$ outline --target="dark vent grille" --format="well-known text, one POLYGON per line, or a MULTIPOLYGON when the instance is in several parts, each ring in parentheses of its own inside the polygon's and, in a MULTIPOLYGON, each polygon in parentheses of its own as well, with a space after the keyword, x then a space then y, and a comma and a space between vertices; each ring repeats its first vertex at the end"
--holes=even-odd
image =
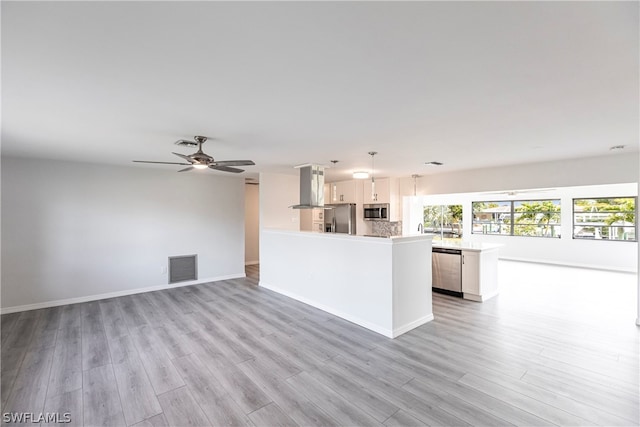
POLYGON ((197 280, 197 255, 187 255, 183 256, 169 257, 169 283, 173 283, 185 281, 197 280))

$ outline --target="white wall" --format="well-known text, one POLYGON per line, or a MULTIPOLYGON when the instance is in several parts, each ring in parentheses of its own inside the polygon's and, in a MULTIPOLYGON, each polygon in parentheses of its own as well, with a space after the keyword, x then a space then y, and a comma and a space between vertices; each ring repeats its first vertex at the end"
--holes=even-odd
POLYGON ((269 173, 261 173, 260 176, 259 204, 260 208, 260 229, 271 228, 294 230, 299 230, 299 224, 300 220, 299 211, 288 207, 299 204, 299 176, 269 173))
MULTIPOLYGON (((594 185, 638 182, 639 168, 637 155, 628 154, 604 155, 606 156, 526 164, 480 169, 457 172, 426 175, 417 180, 417 195, 457 193, 555 187, 594 185)), ((405 177, 402 184, 402 188, 413 188, 413 178, 405 177)))
POLYGON ((405 206, 409 206, 406 226, 413 231, 421 220, 422 205, 463 204, 463 239, 469 241, 504 244, 499 253, 501 258, 560 264, 634 272, 637 271, 637 258, 638 244, 634 242, 572 239, 572 198, 591 197, 637 196, 637 183, 593 186, 562 187, 552 191, 533 193, 524 193, 512 198, 513 200, 536 199, 561 199, 561 238, 542 238, 472 234, 472 201, 485 201, 510 200, 511 198, 505 195, 478 193, 465 193, 442 195, 419 196, 415 198, 407 198, 405 206))
MULTIPOLYGON (((429 175, 417 179, 417 195, 444 195, 444 200, 451 200, 448 195, 453 195, 457 199, 462 194, 543 188, 587 187, 608 184, 632 184, 631 195, 637 195, 637 186, 639 171, 638 155, 628 153, 624 154, 609 154, 597 157, 525 164, 429 175)), ((611 268, 626 271, 637 271, 638 262, 637 258, 638 244, 629 242, 613 242, 571 241, 571 210, 564 209, 563 222, 567 228, 563 229, 562 245, 545 239, 534 239, 500 236, 472 236, 470 232, 471 215, 465 213, 465 239, 479 239, 492 243, 509 241, 508 246, 501 251, 501 256, 575 265, 586 265, 599 268, 611 268)), ((404 213, 403 232, 414 232, 421 216, 416 200, 405 196, 403 201, 404 213)), ((407 177, 401 179, 401 188, 412 189, 414 179, 407 177)), ((571 206, 570 196, 567 192, 562 202, 564 206, 571 206)), ((487 199, 505 198, 504 195, 486 195, 487 199)), ((540 193, 539 197, 547 197, 551 193, 540 193)), ((583 195, 586 197, 598 195, 597 193, 583 195)), ((528 194, 524 197, 533 197, 536 195, 528 194)))
POLYGON ((245 264, 255 264, 259 263, 259 185, 251 184, 245 184, 245 264))
POLYGON ((8 308, 64 300, 82 299, 104 294, 131 293, 141 289, 166 285, 169 279, 160 269, 167 266, 167 257, 176 255, 198 254, 198 280, 244 276, 244 181, 240 178, 209 174, 186 173, 143 168, 105 166, 68 162, 2 157, 2 308, 8 308))

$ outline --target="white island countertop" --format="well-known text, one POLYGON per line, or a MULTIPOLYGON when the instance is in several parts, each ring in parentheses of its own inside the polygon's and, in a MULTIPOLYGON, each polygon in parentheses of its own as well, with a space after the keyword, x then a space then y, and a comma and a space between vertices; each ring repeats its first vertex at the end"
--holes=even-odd
POLYGON ((505 245, 499 244, 477 242, 463 241, 447 241, 433 240, 433 247, 437 248, 441 248, 458 249, 462 250, 479 252, 499 249, 501 247, 505 245))
POLYGON ((393 236, 373 235, 351 235, 344 233, 322 233, 311 231, 299 231, 275 229, 268 229, 268 231, 273 232, 294 234, 301 235, 307 235, 320 238, 335 239, 347 239, 353 241, 361 241, 370 243, 373 242, 384 244, 422 240, 426 239, 430 240, 435 236, 432 234, 417 234, 393 236))
POLYGON ((504 246, 503 244, 488 243, 467 241, 465 240, 445 240, 435 239, 438 235, 430 233, 419 234, 418 232, 414 234, 395 236, 370 235, 356 236, 352 236, 342 235, 350 238, 354 237, 369 238, 376 238, 381 240, 394 241, 401 241, 406 239, 417 238, 424 236, 428 236, 434 239, 432 245, 433 247, 438 248, 457 249, 478 252, 494 250, 498 249, 504 246))

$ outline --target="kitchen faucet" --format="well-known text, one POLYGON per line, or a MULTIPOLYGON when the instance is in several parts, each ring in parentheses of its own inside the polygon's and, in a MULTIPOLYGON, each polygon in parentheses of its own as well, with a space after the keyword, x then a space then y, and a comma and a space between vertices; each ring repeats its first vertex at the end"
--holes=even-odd
POLYGON ((418 226, 418 232, 420 232, 420 234, 423 234, 423 225, 421 222, 418 226))

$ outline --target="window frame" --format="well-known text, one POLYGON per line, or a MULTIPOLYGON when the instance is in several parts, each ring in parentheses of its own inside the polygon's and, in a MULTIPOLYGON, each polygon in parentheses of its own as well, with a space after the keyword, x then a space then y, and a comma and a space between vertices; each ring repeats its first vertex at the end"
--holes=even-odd
MULTIPOLYGON (((471 221, 472 221, 471 234, 475 234, 489 236, 513 236, 513 222, 514 218, 513 213, 513 200, 492 200, 488 201, 471 201, 471 212, 472 216, 471 221), (489 233, 478 233, 474 232, 475 217, 474 204, 476 203, 509 203, 510 207, 509 216, 509 220, 510 222, 509 227, 510 231, 509 234, 489 233)), ((488 224, 494 224, 493 222, 488 224)))
POLYGON ((462 216, 459 223, 452 223, 449 225, 459 224, 459 229, 460 233, 455 237, 447 237, 454 239, 462 239, 464 234, 463 227, 464 205, 463 203, 457 203, 449 204, 442 203, 438 204, 422 204, 423 218, 422 224, 423 226, 423 231, 426 232, 427 228, 425 221, 424 212, 425 208, 430 207, 440 208, 440 214, 439 212, 440 221, 440 225, 439 229, 431 232, 436 235, 455 234, 449 231, 445 232, 444 229, 445 208, 449 209, 452 207, 459 207, 462 216))
MULTIPOLYGON (((572 240, 587 241, 599 241, 622 242, 638 242, 638 196, 608 196, 600 197, 596 196, 594 197, 580 197, 572 198, 572 232, 571 234, 572 240), (632 240, 608 239, 600 239, 584 237, 576 237, 575 232, 576 225, 575 216, 576 213, 575 208, 576 207, 575 202, 578 200, 597 200, 600 199, 634 199, 634 225, 629 227, 633 227, 635 238, 632 240)), ((628 211, 624 211, 625 213, 629 213, 628 211)), ((603 227, 601 226, 593 226, 596 227, 603 227)))
MULTIPOLYGON (((562 200, 559 198, 541 198, 539 199, 524 199, 502 200, 476 201, 471 202, 472 219, 471 230, 471 234, 474 234, 486 236, 498 236, 519 237, 534 238, 555 239, 559 239, 562 237, 562 233, 556 236, 531 235, 515 234, 515 217, 516 213, 515 208, 515 203, 520 202, 531 202, 558 201, 560 220, 562 220, 562 200), (486 233, 482 233, 474 232, 475 218, 475 212, 473 207, 475 203, 509 203, 510 208, 509 215, 510 221, 508 234, 486 233)), ((562 222, 553 225, 561 228, 562 222)), ((527 225, 534 225, 532 224, 524 224, 527 225)))

